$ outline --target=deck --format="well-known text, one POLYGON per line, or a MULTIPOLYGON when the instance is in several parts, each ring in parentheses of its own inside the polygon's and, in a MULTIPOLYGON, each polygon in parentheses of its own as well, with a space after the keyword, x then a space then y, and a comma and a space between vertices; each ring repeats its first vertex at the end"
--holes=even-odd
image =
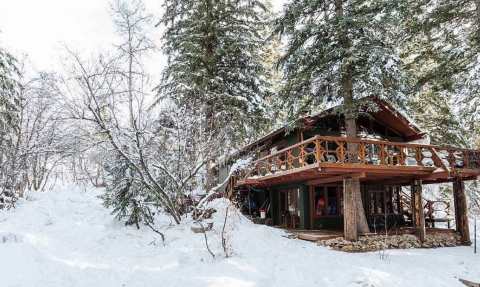
POLYGON ((457 148, 418 144, 414 144, 366 139, 355 139, 343 137, 315 136, 255 161, 251 167, 240 174, 235 185, 266 186, 304 181, 311 185, 339 182, 345 177, 358 177, 363 182, 384 180, 396 184, 408 184, 414 179, 421 179, 425 183, 437 183, 451 181, 455 176, 467 180, 476 179, 480 174, 480 151, 457 148))

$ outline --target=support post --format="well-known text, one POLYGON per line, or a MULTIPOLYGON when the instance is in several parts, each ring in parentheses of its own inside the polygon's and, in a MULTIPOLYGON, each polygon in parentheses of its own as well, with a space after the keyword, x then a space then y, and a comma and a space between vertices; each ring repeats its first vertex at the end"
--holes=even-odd
POLYGON ((422 180, 415 180, 412 185, 412 191, 414 203, 414 208, 413 212, 414 216, 414 226, 416 230, 416 233, 420 241, 423 242, 425 241, 426 232, 425 227, 425 218, 423 206, 422 191, 422 180))
POLYGON ((415 228, 416 228, 415 208, 415 189, 413 184, 412 182, 410 197, 410 207, 411 213, 412 227, 415 228))
POLYGON ((464 183, 460 178, 454 178, 453 187, 453 192, 454 200, 455 208, 454 206, 455 211, 456 231, 460 234, 462 243, 466 245, 471 245, 469 230, 467 208, 467 204, 465 192, 464 183))
POLYGON ((357 198, 356 200, 357 193, 355 188, 360 186, 356 186, 353 178, 349 177, 348 178, 344 178, 343 182, 344 188, 343 187, 344 193, 344 239, 351 241, 355 241, 358 239, 357 224, 357 209, 356 204, 357 198))

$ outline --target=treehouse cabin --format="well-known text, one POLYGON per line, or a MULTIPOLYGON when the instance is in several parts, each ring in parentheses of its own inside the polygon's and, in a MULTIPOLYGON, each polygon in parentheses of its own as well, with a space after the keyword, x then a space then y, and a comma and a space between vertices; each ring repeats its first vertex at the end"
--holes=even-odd
POLYGON ((448 146, 430 145, 429 136, 389 103, 371 96, 358 102, 357 138, 346 137, 344 118, 338 106, 316 114, 300 118, 294 128, 280 128, 247 146, 229 159, 218 165, 220 181, 225 181, 234 162, 240 158, 254 158, 249 166, 235 172, 226 186, 225 192, 231 197, 235 197, 243 211, 262 222, 291 229, 336 230, 344 232, 346 239, 356 239, 359 212, 358 207, 362 205, 370 232, 391 228, 410 227, 423 240, 426 228, 438 226, 440 221, 450 229, 450 218, 437 216, 441 210, 452 214, 457 230, 465 243, 469 242, 467 207, 463 181, 476 180, 480 173, 480 151, 448 146), (454 207, 450 208, 449 202, 426 201, 422 187, 429 184, 444 183, 453 182, 454 207), (361 204, 351 205, 352 200, 361 204), (345 200, 351 200, 348 206, 345 200), (361 192, 351 192, 356 189, 361 192))

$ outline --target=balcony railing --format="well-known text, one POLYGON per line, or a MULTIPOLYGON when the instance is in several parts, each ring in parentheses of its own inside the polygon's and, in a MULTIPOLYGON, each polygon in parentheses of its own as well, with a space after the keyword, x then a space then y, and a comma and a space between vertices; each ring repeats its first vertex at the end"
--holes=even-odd
POLYGON ((343 137, 316 136, 291 146, 259 159, 253 163, 252 168, 242 178, 258 177, 277 174, 320 165, 324 163, 332 164, 339 167, 353 164, 357 166, 400 167, 422 167, 441 168, 447 171, 459 169, 480 169, 480 151, 449 147, 444 147, 429 145, 393 142, 365 139, 355 139, 343 137), (352 147, 352 152, 348 152, 349 143, 352 147))

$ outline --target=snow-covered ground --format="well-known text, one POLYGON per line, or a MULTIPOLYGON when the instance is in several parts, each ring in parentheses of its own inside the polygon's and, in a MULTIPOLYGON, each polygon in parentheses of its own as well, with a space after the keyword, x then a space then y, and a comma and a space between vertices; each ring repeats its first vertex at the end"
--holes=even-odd
POLYGON ((225 201, 219 200, 213 203, 219 210, 214 217, 214 230, 209 233, 209 243, 217 258, 212 258, 205 248, 203 234, 193 234, 190 229, 191 224, 187 219, 181 226, 169 226, 165 218, 157 225, 167 234, 165 247, 158 236, 147 228, 139 230, 116 221, 100 203, 98 190, 84 191, 76 186, 67 186, 56 192, 29 194, 26 200, 21 200, 15 210, 0 211, 0 286, 39 286, 44 287, 89 286, 114 287, 127 286, 240 286, 244 287, 293 286, 412 286, 462 286, 457 278, 480 281, 480 254, 474 255, 472 247, 445 248, 428 250, 390 250, 384 258, 377 252, 361 254, 350 254, 329 250, 312 243, 284 238, 281 230, 253 224, 237 214, 230 218, 228 226, 233 254, 231 258, 224 258, 220 238, 225 201))

